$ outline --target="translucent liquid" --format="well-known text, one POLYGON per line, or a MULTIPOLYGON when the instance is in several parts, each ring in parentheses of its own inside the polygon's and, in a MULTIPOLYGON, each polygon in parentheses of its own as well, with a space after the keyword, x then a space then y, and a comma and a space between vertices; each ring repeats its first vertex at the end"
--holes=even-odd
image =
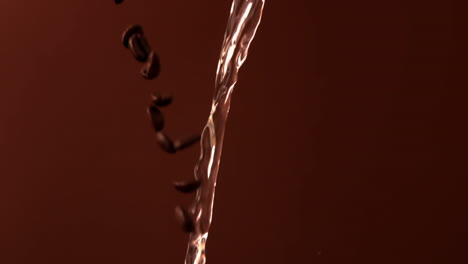
POLYGON ((215 85, 215 91, 210 114, 206 125, 203 130, 201 138, 201 152, 199 160, 194 169, 195 178, 201 180, 202 184, 190 209, 194 219, 195 231, 190 235, 185 264, 202 264, 206 263, 205 247, 212 218, 216 183, 222 149, 225 126, 229 111, 232 92, 236 83, 238 71, 246 59, 250 44, 254 37, 262 16, 264 0, 233 0, 227 27, 225 34, 217 70, 215 85))

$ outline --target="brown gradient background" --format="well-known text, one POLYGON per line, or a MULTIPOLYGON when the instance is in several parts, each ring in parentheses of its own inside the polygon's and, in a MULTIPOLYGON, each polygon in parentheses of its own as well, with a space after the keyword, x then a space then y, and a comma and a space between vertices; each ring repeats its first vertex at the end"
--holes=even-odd
MULTIPOLYGON (((235 91, 226 134, 217 192, 214 220, 208 243, 208 264, 245 263, 468 263, 467 192, 466 68, 466 8, 449 1, 289 1, 267 0, 264 17, 235 91)), ((175 103, 164 111, 170 136, 180 137, 202 129, 209 111, 217 60, 230 6, 230 0, 190 1, 127 0, 122 6, 115 6, 111 0, 50 1, 1 0, 0 8, 0 264, 183 263, 187 239, 173 219, 173 207, 178 204, 188 204, 193 198, 176 193, 170 185, 173 180, 191 178, 199 152, 198 147, 173 155, 164 154, 158 147, 145 112, 151 90, 174 92, 175 103), (144 81, 138 74, 140 66, 120 44, 121 31, 132 22, 142 24, 152 45, 160 54, 163 70, 159 79, 144 81)))

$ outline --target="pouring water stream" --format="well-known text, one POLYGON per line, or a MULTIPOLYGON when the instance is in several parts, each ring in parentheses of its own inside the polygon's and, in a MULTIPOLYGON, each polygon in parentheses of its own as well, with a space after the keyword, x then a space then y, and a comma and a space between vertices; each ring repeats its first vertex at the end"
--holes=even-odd
POLYGON ((195 200, 190 209, 194 219, 195 230, 190 236, 186 257, 185 264, 202 264, 206 263, 205 247, 212 218, 216 185, 222 149, 225 127, 230 107, 231 97, 236 82, 239 69, 247 58, 249 47, 254 37, 261 20, 265 0, 233 0, 216 73, 215 90, 210 114, 201 136, 201 153, 194 170, 195 178, 203 182, 197 193, 195 200))

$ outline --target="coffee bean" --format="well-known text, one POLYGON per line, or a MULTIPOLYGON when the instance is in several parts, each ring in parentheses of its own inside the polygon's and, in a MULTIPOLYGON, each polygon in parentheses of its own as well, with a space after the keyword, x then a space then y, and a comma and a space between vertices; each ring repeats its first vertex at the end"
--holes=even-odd
POLYGON ((151 52, 151 47, 150 49, 149 45, 143 35, 139 33, 137 33, 130 37, 129 44, 129 48, 132 53, 137 61, 143 62, 147 61, 149 57, 151 52))
POLYGON ((160 63, 158 55, 153 51, 151 51, 148 58, 148 62, 143 66, 140 72, 142 76, 146 79, 151 80, 155 78, 159 75, 160 71, 160 63))
POLYGON ((200 187, 201 183, 201 181, 197 180, 191 180, 193 181, 183 182, 174 182, 174 188, 179 191, 183 193, 191 193, 195 191, 200 187))
POLYGON ((194 224, 193 219, 188 211, 180 206, 177 206, 175 209, 175 216, 177 220, 181 225, 182 226, 182 230, 187 233, 190 233, 195 231, 195 227, 194 224))
POLYGON ((174 146, 177 151, 180 150, 187 148, 200 141, 200 135, 194 135, 190 137, 183 140, 178 140, 174 142, 174 146))
POLYGON ((148 108, 148 113, 150 117, 152 124, 153 127, 156 133, 157 132, 162 131, 164 127, 164 118, 162 113, 159 109, 159 108, 153 105, 150 105, 148 108))
POLYGON ((172 141, 167 135, 162 132, 158 132, 156 135, 157 140, 162 149, 168 153, 172 154, 176 153, 176 150, 172 141))
POLYGON ((173 97, 170 95, 163 95, 159 93, 153 93, 152 96, 153 104, 157 105, 155 106, 164 107, 169 105, 172 103, 173 97))
POLYGON ((130 25, 124 32, 122 36, 122 42, 124 46, 124 47, 129 48, 129 41, 132 36, 137 33, 141 34, 142 35, 144 34, 143 29, 140 25, 130 25))

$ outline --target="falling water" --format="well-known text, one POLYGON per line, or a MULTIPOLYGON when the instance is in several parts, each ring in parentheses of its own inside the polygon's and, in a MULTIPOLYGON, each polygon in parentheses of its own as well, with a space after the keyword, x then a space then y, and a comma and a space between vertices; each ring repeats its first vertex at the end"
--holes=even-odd
POLYGON ((265 0, 233 0, 220 56, 216 75, 214 96, 211 111, 206 125, 203 130, 201 138, 201 152, 199 160, 194 169, 196 179, 201 180, 202 184, 197 193, 196 198, 190 210, 194 218, 195 231, 191 234, 184 264, 202 264, 206 263, 205 246, 212 218, 216 183, 222 149, 225 126, 229 111, 232 92, 237 81, 238 70, 246 59, 250 44, 254 37, 261 19, 265 0))

